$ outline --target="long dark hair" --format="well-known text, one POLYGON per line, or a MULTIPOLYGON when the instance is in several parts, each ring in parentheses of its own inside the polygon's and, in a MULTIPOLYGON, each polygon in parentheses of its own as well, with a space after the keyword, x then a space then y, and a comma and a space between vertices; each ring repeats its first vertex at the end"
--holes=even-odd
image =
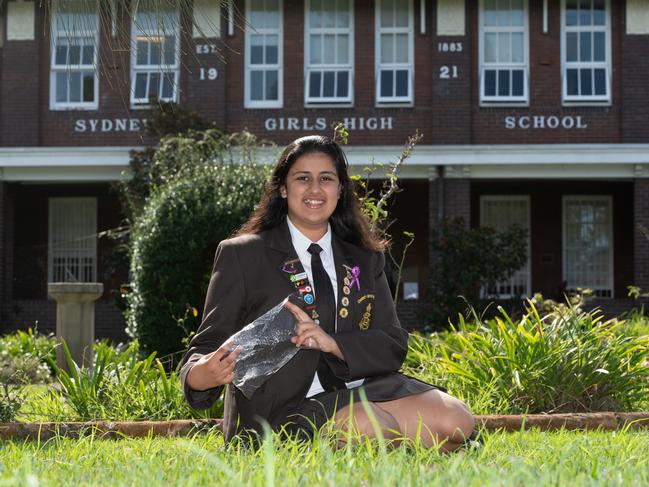
POLYGON ((348 174, 348 164, 345 154, 337 143, 333 140, 323 136, 314 135, 300 138, 292 142, 284 149, 275 166, 270 180, 266 183, 260 202, 248 220, 238 231, 235 235, 255 234, 275 227, 281 224, 288 214, 287 200, 281 197, 280 187, 285 186, 288 173, 293 164, 302 156, 309 153, 319 152, 328 155, 334 162, 341 187, 341 193, 335 209, 329 220, 332 230, 339 238, 356 245, 375 251, 383 251, 386 247, 386 242, 376 237, 371 231, 368 219, 361 211, 359 203, 354 190, 354 184, 348 174))

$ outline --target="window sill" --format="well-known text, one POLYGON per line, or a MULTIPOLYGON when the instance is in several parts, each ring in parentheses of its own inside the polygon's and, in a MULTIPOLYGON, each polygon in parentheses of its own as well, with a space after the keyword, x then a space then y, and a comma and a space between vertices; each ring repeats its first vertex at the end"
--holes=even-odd
POLYGON ((52 111, 95 111, 99 110, 98 103, 93 105, 84 105, 66 106, 62 106, 50 105, 49 110, 52 111))

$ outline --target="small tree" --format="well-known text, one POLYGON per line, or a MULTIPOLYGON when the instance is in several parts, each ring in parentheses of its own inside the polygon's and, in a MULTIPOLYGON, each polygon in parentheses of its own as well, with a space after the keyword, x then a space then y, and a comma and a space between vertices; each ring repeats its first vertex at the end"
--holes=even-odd
POLYGON ((447 326, 449 318, 455 317, 466 309, 467 302, 474 304, 480 300, 481 289, 487 288, 509 277, 524 265, 527 257, 527 231, 515 225, 503 232, 496 232, 493 228, 487 227, 468 228, 461 218, 444 221, 439 230, 433 231, 431 241, 432 248, 438 257, 433 268, 428 296, 429 308, 427 319, 427 326, 432 329, 441 329, 447 326))

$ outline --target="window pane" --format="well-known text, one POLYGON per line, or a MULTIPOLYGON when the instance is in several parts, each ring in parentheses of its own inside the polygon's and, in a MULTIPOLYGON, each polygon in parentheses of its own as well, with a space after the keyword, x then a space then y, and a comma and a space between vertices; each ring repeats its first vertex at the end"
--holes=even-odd
POLYGON ((324 1, 323 10, 323 27, 328 28, 335 27, 335 2, 329 1, 324 1))
POLYGON ((396 73, 396 97, 407 97, 409 93, 408 80, 408 70, 397 70, 396 73))
POLYGON ((579 26, 587 26, 592 25, 592 17, 591 4, 591 0, 580 0, 579 11, 579 26))
POLYGON ((511 26, 523 27, 525 25, 524 14, 524 9, 525 9, 524 5, 523 0, 512 0, 511 5, 512 5, 511 20, 511 26))
POLYGON ((266 0, 266 12, 264 16, 266 21, 265 22, 265 27, 271 29, 280 29, 279 16, 279 7, 278 0, 266 0))
POLYGON ((518 96, 520 97, 524 95, 524 70, 514 70, 512 73, 512 96, 518 96))
POLYGON ((309 23, 310 27, 315 28, 320 28, 322 25, 322 14, 321 16, 322 2, 324 0, 312 0, 310 3, 311 10, 309 14, 309 23))
POLYGON ((175 36, 166 36, 164 39, 164 63, 167 65, 175 65, 175 36))
POLYGON ((567 95, 578 95, 579 78, 577 69, 568 69, 566 73, 567 81, 567 95))
POLYGON ((394 25, 393 4, 393 0, 380 0, 381 5, 380 8, 381 27, 390 27, 394 25))
POLYGON ((266 71, 266 79, 265 77, 266 84, 265 88, 266 100, 272 101, 274 100, 278 100, 278 72, 275 70, 266 71))
POLYGON ((70 45, 69 48, 69 64, 72 65, 77 65, 80 63, 81 49, 79 45, 70 45))
POLYGON ((595 79, 595 95, 600 95, 604 96, 607 95, 606 82, 606 69, 595 69, 594 72, 595 76, 594 81, 595 79))
POLYGON ((498 70, 498 96, 510 96, 510 70, 498 70))
POLYGON ((594 40, 594 61, 606 61, 606 53, 605 40, 606 34, 603 32, 593 32, 594 40))
POLYGON ((510 43, 511 41, 509 33, 498 33, 498 62, 503 63, 507 63, 511 62, 510 43))
POLYGON ((382 70, 380 73, 380 97, 392 97, 394 93, 393 86, 393 70, 382 70))
POLYGON ((82 57, 82 64, 87 65, 92 65, 94 62, 94 46, 92 45, 85 45, 83 46, 82 57))
POLYGON ((594 0, 593 24, 602 26, 606 24, 606 13, 605 0, 594 0))
POLYGON ((498 0, 498 10, 497 15, 498 21, 498 26, 511 26, 511 19, 509 5, 508 6, 509 0, 498 0))
POLYGON ((251 49, 250 64, 264 64, 263 53, 263 35, 251 35, 250 38, 251 49))
POLYGON ((93 73, 83 73, 83 102, 94 102, 94 84, 95 78, 93 73))
POLYGON ((392 34, 381 34, 381 54, 380 58, 382 63, 394 63, 394 40, 392 34))
POLYGON ((588 62, 592 60, 592 44, 591 46, 592 32, 580 32, 580 62, 588 62))
POLYGON ((566 0, 566 25, 573 26, 577 25, 577 0, 566 0))
POLYGON ((349 36, 345 34, 340 34, 342 35, 338 35, 337 40, 338 47, 337 52, 337 63, 341 64, 345 64, 349 63, 349 36))
POLYGON ((173 99, 173 87, 174 81, 173 74, 168 73, 163 76, 162 85, 162 89, 161 98, 167 100, 173 99))
POLYGON ((310 57, 309 62, 312 64, 322 64, 322 58, 321 54, 322 46, 321 36, 319 35, 310 35, 309 44, 310 57))
POLYGON ((338 4, 337 23, 336 21, 337 27, 345 28, 349 27, 350 23, 350 9, 349 0, 339 0, 338 4))
POLYGON ((485 50, 484 57, 485 57, 484 61, 490 63, 497 62, 496 51, 496 44, 497 34, 493 33, 485 33, 485 50))
POLYGON ((409 23, 409 3, 406 1, 399 1, 395 3, 395 19, 394 23, 395 27, 408 27, 409 23))
POLYGON ((569 32, 566 38, 566 58, 568 62, 574 62, 578 61, 577 52, 578 54, 578 37, 577 33, 569 32))
POLYGON ((265 20, 264 18, 265 14, 264 9, 264 0, 250 0, 250 17, 249 22, 252 28, 257 29, 264 28, 265 24, 265 20))
POLYGON ((152 39, 150 42, 150 64, 155 65, 161 65, 161 39, 152 39))
POLYGON ((81 102, 81 73, 76 73, 70 73, 70 94, 69 92, 70 97, 69 102, 81 102))
POLYGON ((154 96, 159 98, 160 84, 160 73, 149 73, 149 85, 148 89, 147 98, 149 99, 154 96))
POLYGON ((263 100, 264 91, 263 88, 264 71, 251 71, 250 75, 251 77, 251 84, 250 88, 251 92, 250 96, 251 100, 263 100))
POLYGON ((335 63, 335 54, 336 56, 335 49, 336 46, 335 41, 335 35, 324 35, 324 64, 331 64, 335 63))
POLYGON ((321 74, 320 72, 310 72, 309 91, 309 97, 314 98, 321 96, 320 92, 321 74))
POLYGON ((512 58, 512 62, 516 63, 520 63, 524 62, 524 37, 522 33, 511 33, 512 58))
POLYGON ((496 0, 484 0, 484 26, 497 26, 497 19, 496 0))
POLYGON ((64 103, 68 101, 68 73, 62 73, 58 72, 60 73, 56 73, 56 102, 64 103))
MULTIPOLYGON (((58 65, 66 65, 67 63, 67 45, 57 45, 55 51, 55 64, 58 65)), ((59 41, 56 42, 60 42, 60 39, 59 41)))
POLYGON ((140 65, 144 65, 148 64, 148 45, 149 43, 145 40, 138 38, 137 43, 136 64, 140 65))
POLYGON ((496 70, 485 70, 484 77, 485 75, 485 96, 496 96, 496 70))
POLYGON ((395 58, 395 62, 400 63, 408 63, 409 59, 408 38, 409 38, 408 34, 395 34, 396 49, 395 58))
POLYGON ((336 95, 341 98, 345 98, 349 96, 349 72, 345 71, 339 71, 337 74, 337 85, 336 89, 337 91, 336 95))
POLYGON ((277 36, 272 36, 266 36, 266 58, 265 60, 266 64, 278 64, 278 51, 277 36))
POLYGON ((592 69, 580 69, 580 81, 581 95, 593 95, 592 86, 592 69))
POLYGON ((334 97, 335 81, 335 72, 331 71, 328 71, 323 73, 323 97, 330 98, 334 97))
POLYGON ((147 73, 139 73, 136 75, 135 92, 135 98, 141 99, 146 97, 147 73))

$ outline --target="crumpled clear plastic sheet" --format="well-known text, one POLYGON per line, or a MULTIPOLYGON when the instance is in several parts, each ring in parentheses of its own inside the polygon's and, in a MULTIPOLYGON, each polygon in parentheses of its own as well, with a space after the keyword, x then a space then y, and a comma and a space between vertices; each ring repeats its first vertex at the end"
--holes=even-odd
MULTIPOLYGON (((295 318, 284 306, 283 301, 230 337, 233 343, 232 350, 239 347, 241 350, 235 364, 233 384, 241 391, 246 398, 250 399, 257 389, 292 358, 298 353, 299 349, 289 339, 295 335, 295 318)), ((289 300, 301 307, 305 304, 297 295, 290 295, 289 300)))

